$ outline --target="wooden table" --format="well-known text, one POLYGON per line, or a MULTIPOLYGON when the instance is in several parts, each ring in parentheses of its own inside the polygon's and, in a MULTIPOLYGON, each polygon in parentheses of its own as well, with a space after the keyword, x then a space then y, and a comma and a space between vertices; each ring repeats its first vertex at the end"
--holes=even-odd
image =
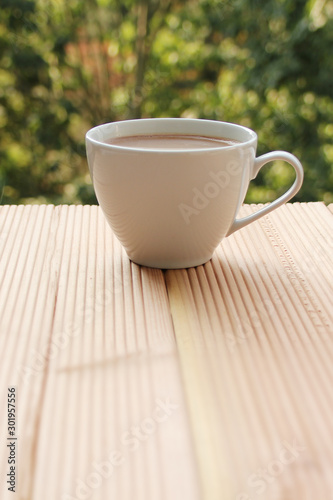
MULTIPOLYGON (((187 270, 165 271, 141 267, 130 262, 96 206, 4 206, 0 208, 0 298, 1 386, 0 397, 1 447, 1 498, 25 500, 280 500, 333 500, 333 299, 333 207, 319 203, 289 204, 225 239, 208 264, 187 270), (7 390, 15 391, 15 434, 8 437, 7 390), (15 454, 15 494, 7 489, 10 451, 15 454)), ((242 216, 258 207, 243 206, 242 216)))

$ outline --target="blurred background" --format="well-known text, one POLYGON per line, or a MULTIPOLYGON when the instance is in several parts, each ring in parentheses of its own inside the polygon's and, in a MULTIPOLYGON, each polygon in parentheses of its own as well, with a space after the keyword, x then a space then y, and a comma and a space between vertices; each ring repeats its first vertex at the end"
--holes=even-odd
MULTIPOLYGON (((259 135, 258 155, 277 148, 290 151, 299 157, 305 169, 304 186, 294 201, 333 201, 333 0, 192 0, 188 1, 160 0, 1 0, 0 11, 0 204, 37 203, 96 203, 85 156, 84 135, 90 127, 104 122, 143 117, 193 117, 235 122, 255 129, 259 135)), ((283 192, 293 179, 293 169, 286 164, 277 162, 271 167, 266 167, 251 185, 246 202, 268 202, 283 192)))

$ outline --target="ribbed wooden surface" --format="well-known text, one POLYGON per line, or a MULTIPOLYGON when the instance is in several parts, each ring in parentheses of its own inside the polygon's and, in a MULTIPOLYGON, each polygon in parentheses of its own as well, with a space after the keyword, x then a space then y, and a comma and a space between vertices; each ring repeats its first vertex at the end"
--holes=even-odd
MULTIPOLYGON (((0 498, 27 500, 133 500, 301 500, 333 500, 333 422, 333 300, 333 209, 320 203, 289 204, 224 240, 208 264, 187 270, 163 271, 144 268, 131 263, 108 227, 98 206, 6 206, 0 208, 0 362, 0 424, 2 449, 0 455, 0 498), (17 386, 17 494, 7 490, 7 386, 17 386)), ((243 215, 259 207, 243 206, 243 215)))

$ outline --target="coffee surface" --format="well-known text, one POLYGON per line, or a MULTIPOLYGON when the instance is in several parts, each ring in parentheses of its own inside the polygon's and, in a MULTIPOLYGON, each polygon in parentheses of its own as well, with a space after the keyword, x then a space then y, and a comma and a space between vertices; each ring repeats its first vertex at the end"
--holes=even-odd
POLYGON ((118 146, 140 149, 159 150, 181 150, 206 149, 227 147, 239 144, 239 141, 226 138, 210 137, 195 135, 171 134, 154 134, 150 135, 140 135, 120 137, 111 138, 104 141, 105 143, 118 146))

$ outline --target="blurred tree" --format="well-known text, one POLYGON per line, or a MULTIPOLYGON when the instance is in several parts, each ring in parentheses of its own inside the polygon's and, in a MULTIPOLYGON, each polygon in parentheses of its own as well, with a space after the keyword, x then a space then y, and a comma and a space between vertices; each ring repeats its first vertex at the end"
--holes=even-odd
MULTIPOLYGON (((333 88, 330 77, 333 71, 333 56, 331 48, 333 44, 333 2, 322 0, 285 0, 261 2, 251 0, 225 1, 202 0, 190 2, 180 10, 171 12, 166 19, 166 27, 159 32, 149 60, 146 82, 151 84, 143 109, 146 115, 177 115, 226 120, 240 123, 255 129, 259 137, 259 154, 274 149, 283 149, 293 152, 303 161, 306 175, 303 188, 296 199, 333 201, 333 136, 332 132, 333 102, 333 88)), ((287 188, 293 177, 293 170, 285 164, 277 163, 272 168, 266 167, 251 187, 246 201, 268 201, 287 188)))
MULTIPOLYGON (((238 122, 255 129, 259 137, 259 154, 274 149, 286 149, 299 156, 305 168, 305 182, 297 200, 322 200, 333 203, 333 100, 331 78, 332 71, 333 0, 268 0, 264 3, 254 0, 123 0, 2 0, 0 12, 0 175, 2 203, 50 202, 57 203, 96 203, 85 159, 84 136, 87 129, 99 123, 129 118, 167 116, 197 117, 238 122)), ((252 202, 269 201, 289 185, 294 173, 286 164, 277 162, 271 168, 266 167, 251 186, 247 200, 252 202)))
POLYGON ((1 62, 0 81, 0 109, 2 134, 0 140, 0 162, 3 182, 5 183, 2 202, 24 202, 33 199, 38 201, 70 202, 73 198, 72 179, 83 175, 84 148, 82 138, 81 114, 70 97, 71 82, 68 83, 64 65, 66 44, 70 39, 74 21, 74 14, 59 8, 52 2, 43 2, 43 6, 32 0, 6 0, 2 4, 0 23, 0 58, 1 62))

